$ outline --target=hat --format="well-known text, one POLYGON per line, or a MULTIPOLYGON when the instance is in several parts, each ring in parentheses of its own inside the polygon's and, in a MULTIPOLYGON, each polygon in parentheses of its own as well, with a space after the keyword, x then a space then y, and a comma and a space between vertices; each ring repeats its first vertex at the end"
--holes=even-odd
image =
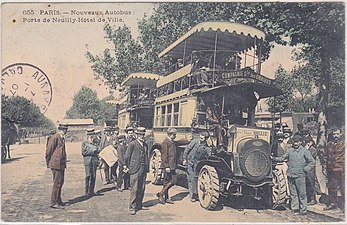
POLYGON ((302 136, 298 135, 294 135, 292 139, 294 141, 302 141, 302 136))
POLYGON ((134 130, 134 128, 130 126, 128 126, 127 128, 126 126, 125 132, 132 131, 134 130))
POLYGON ((209 138, 209 136, 210 136, 208 132, 203 132, 199 134, 205 137, 205 138, 209 138))
POLYGON ((292 133, 291 129, 288 127, 283 127, 283 133, 292 133))
POLYGON ((88 134, 86 135, 91 135, 95 134, 95 129, 93 128, 89 128, 91 129, 87 129, 86 133, 88 134))
POLYGON ((170 134, 176 134, 177 133, 177 129, 170 127, 167 129, 167 133, 170 134))
POLYGON ((111 127, 111 130, 115 131, 120 129, 118 128, 120 127, 111 127))
POLYGON ((278 137, 284 137, 284 136, 283 132, 277 132, 276 135, 278 137))
POLYGON ((53 135, 54 133, 55 135, 56 131, 57 130, 53 129, 49 131, 49 134, 53 135))
POLYGON ((199 69, 202 70, 207 70, 208 68, 204 66, 203 66, 199 69))
POLYGON ((313 138, 310 136, 305 136, 307 137, 303 137, 303 141, 306 143, 310 142, 310 141, 314 142, 313 138))
POLYGON ((95 130, 95 134, 97 135, 101 134, 101 130, 95 130))
POLYGON ((145 134, 146 130, 144 127, 138 127, 135 132, 137 134, 145 134))
POLYGON ((67 130, 68 128, 69 127, 65 124, 59 124, 58 126, 58 130, 67 130))
POLYGON ((106 126, 105 128, 104 126, 104 131, 112 131, 112 128, 110 126, 106 126))
POLYGON ((125 135, 118 135, 118 140, 120 141, 121 140, 125 140, 125 135))

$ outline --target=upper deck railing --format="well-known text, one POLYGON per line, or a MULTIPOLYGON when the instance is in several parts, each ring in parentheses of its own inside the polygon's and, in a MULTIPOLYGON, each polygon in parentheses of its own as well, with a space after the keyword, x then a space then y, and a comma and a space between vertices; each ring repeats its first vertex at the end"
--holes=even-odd
POLYGON ((198 70, 203 67, 212 70, 239 70, 243 68, 250 67, 255 71, 260 73, 259 68, 258 56, 249 52, 240 53, 235 51, 225 50, 202 50, 198 51, 191 52, 193 53, 187 57, 183 59, 177 59, 166 69, 165 76, 173 73, 190 64, 192 65, 194 71, 198 70))

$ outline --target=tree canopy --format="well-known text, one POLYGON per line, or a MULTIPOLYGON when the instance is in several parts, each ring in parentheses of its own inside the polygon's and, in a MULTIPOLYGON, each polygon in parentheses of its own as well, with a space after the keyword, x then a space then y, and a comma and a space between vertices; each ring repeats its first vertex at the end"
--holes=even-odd
POLYGON ((50 127, 53 123, 41 113, 39 107, 31 101, 21 96, 6 96, 2 95, 1 108, 1 115, 2 119, 7 121, 21 126, 21 127, 42 126, 46 126, 50 127))
MULTIPOLYGON (((331 76, 344 76, 344 52, 345 8, 343 2, 274 2, 270 3, 254 2, 218 2, 212 3, 206 2, 178 3, 157 3, 153 15, 144 17, 138 24, 140 33, 138 40, 134 40, 129 34, 130 30, 125 27, 116 28, 105 25, 106 40, 114 42, 116 58, 114 62, 117 69, 105 75, 94 69, 96 74, 109 82, 112 87, 116 86, 131 72, 143 72, 162 73, 165 62, 159 62, 157 54, 191 28, 200 22, 211 21, 230 21, 253 26, 264 31, 266 35, 266 40, 261 51, 263 60, 267 59, 271 50, 275 43, 285 45, 302 45, 302 54, 295 60, 304 60, 306 66, 298 68, 294 71, 293 78, 301 79, 302 74, 314 77, 315 87, 318 92, 316 109, 321 113, 321 128, 328 125, 323 122, 327 112, 340 111, 345 99, 341 98, 344 93, 344 87, 339 85, 343 90, 339 92, 331 89, 337 85, 331 76), (334 100, 339 106, 330 106, 330 99, 334 100)), ((308 86, 296 87, 299 95, 307 97, 308 86)), ((92 69, 97 64, 102 65, 101 61, 92 61, 92 69)), ((311 86, 311 83, 299 83, 301 84, 311 86)), ((87 57, 91 58, 91 53, 87 53, 87 57)), ((328 115, 328 119, 333 118, 328 115)), ((304 80, 311 82, 305 78, 304 80)))
POLYGON ((99 125, 103 124, 106 119, 115 118, 115 110, 113 105, 107 104, 105 100, 99 100, 97 97, 97 92, 87 87, 83 86, 73 97, 73 104, 70 109, 66 111, 66 118, 71 119, 93 119, 94 123, 99 125))

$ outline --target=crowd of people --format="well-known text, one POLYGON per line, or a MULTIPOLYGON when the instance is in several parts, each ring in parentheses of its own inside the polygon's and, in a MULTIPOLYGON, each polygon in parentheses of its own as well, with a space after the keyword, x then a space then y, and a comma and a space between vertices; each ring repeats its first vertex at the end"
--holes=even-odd
MULTIPOLYGON (((313 205, 317 204, 317 194, 324 197, 327 195, 327 200, 323 201, 326 205, 325 210, 329 210, 336 209, 338 205, 337 197, 338 190, 344 203, 344 151, 345 147, 341 129, 332 129, 332 137, 328 143, 323 154, 319 154, 314 140, 309 129, 304 127, 297 132, 293 134, 291 130, 288 126, 275 126, 275 138, 272 145, 272 150, 273 160, 279 163, 276 167, 284 174, 287 186, 287 194, 291 209, 296 214, 306 215, 307 211, 307 205, 313 205), (320 184, 327 184, 327 193, 324 189, 320 184), (316 171, 321 171, 324 176, 317 176, 316 171)), ((345 207, 342 204, 341 208, 345 207)))
MULTIPOLYGON (((280 127, 276 126, 275 131, 276 138, 272 141, 272 159, 278 163, 277 168, 285 175, 287 186, 287 193, 291 208, 294 213, 303 215, 307 214, 307 205, 313 205, 317 203, 317 195, 322 195, 326 192, 318 184, 326 182, 316 175, 317 166, 324 165, 323 171, 326 175, 328 192, 325 210, 330 210, 338 208, 338 191, 344 203, 344 141, 341 129, 333 129, 331 140, 327 144, 322 164, 321 159, 309 130, 304 128, 293 134, 290 128, 286 126, 280 127)), ((103 167, 105 176, 105 185, 114 183, 117 191, 130 190, 130 199, 129 208, 131 216, 141 209, 145 190, 146 178, 149 167, 149 150, 144 138, 147 130, 143 127, 134 128, 130 126, 126 128, 126 135, 119 135, 118 128, 105 127, 103 133, 92 128, 87 130, 87 140, 82 142, 81 151, 85 168, 85 197, 91 197, 96 195, 95 190, 96 172, 98 168, 103 167), (100 157, 100 152, 111 145, 116 159, 111 166, 106 160, 100 157)), ((48 137, 46 148, 46 166, 52 170, 53 178, 53 188, 51 198, 51 207, 55 209, 62 209, 67 203, 61 200, 61 191, 64 181, 64 173, 66 166, 66 154, 64 138, 68 128, 64 125, 59 125, 57 133, 48 137)), ((155 195, 161 204, 174 204, 169 195, 169 191, 177 182, 177 176, 176 171, 178 163, 178 156, 175 142, 177 129, 170 127, 164 140, 161 145, 161 168, 163 180, 162 190, 155 195)), ((209 132, 201 132, 199 138, 189 142, 183 153, 183 165, 187 166, 187 176, 189 195, 192 202, 198 201, 196 165, 202 160, 212 154, 212 147, 208 145, 209 132)))
MULTIPOLYGON (((130 201, 129 206, 130 214, 134 215, 137 211, 142 209, 142 204, 145 190, 146 178, 149 167, 148 146, 144 140, 146 129, 143 127, 134 128, 130 126, 126 128, 126 135, 119 135, 119 131, 117 128, 105 127, 103 133, 93 128, 87 130, 87 139, 82 142, 81 152, 85 169, 85 196, 90 197, 97 195, 95 191, 96 173, 98 168, 103 167, 105 176, 105 185, 112 183, 116 185, 116 191, 130 190, 130 201), (108 161, 100 157, 100 152, 110 146, 113 147, 114 154, 117 158, 113 165, 108 165, 108 161)), ((58 125, 58 132, 52 135, 47 138, 46 153, 46 159, 47 167, 51 169, 53 176, 53 188, 51 198, 51 208, 58 209, 62 209, 70 203, 61 200, 61 192, 64 181, 64 175, 66 163, 65 137, 68 127, 64 125, 58 125)), ((178 163, 176 146, 174 142, 176 136, 177 130, 170 127, 167 131, 167 136, 164 140, 161 146, 161 167, 163 170, 164 181, 162 190, 157 193, 158 200, 163 204, 174 204, 169 195, 169 189, 175 185, 177 181, 176 167, 178 163)), ((197 164, 201 159, 205 158, 211 153, 211 149, 207 144, 207 140, 210 135, 206 132, 200 133, 200 139, 191 141, 184 153, 184 164, 188 166, 188 186, 189 192, 192 202, 197 201, 197 175, 194 171, 197 164)))

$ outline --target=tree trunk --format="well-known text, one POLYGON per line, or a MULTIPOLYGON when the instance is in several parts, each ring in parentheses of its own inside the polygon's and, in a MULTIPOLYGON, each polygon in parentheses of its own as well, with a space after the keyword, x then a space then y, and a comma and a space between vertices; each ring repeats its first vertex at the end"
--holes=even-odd
MULTIPOLYGON (((321 57, 321 67, 320 86, 318 98, 318 110, 319 114, 318 118, 318 122, 319 128, 318 126, 317 141, 317 147, 319 158, 323 167, 324 174, 326 174, 326 157, 325 159, 326 153, 327 139, 328 135, 327 133, 328 127, 327 114, 329 91, 331 75, 330 74, 330 61, 331 59, 328 54, 325 48, 322 48, 321 57)), ((324 191, 326 190, 321 190, 324 191)))

